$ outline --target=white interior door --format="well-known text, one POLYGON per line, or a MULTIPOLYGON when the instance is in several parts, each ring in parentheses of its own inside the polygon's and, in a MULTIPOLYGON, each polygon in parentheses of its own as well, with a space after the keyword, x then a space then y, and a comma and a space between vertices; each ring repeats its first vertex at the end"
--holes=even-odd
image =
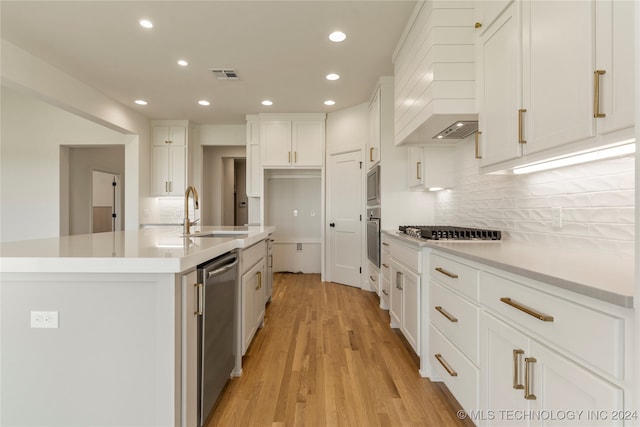
POLYGON ((329 226, 329 280, 334 282, 361 288, 361 275, 360 271, 362 255, 362 222, 361 213, 363 197, 362 190, 361 151, 331 155, 329 170, 328 206, 329 210, 328 218, 329 226))

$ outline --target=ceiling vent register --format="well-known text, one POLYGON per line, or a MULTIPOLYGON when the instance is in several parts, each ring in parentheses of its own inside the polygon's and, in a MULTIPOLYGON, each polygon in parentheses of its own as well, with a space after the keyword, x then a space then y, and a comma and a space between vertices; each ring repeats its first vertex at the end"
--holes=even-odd
POLYGON ((235 69, 222 69, 219 68, 215 69, 210 69, 210 70, 218 80, 238 80, 238 75, 235 69))

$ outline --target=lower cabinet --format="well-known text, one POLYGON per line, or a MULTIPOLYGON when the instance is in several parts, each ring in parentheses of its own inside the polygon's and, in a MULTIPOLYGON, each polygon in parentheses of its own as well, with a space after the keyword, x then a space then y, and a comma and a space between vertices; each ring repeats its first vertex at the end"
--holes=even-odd
POLYGON ((540 420, 519 416, 523 414, 547 414, 554 417, 557 423, 561 424, 560 416, 568 415, 584 421, 579 425, 605 425, 609 426, 624 425, 620 419, 616 420, 613 414, 624 413, 623 390, 576 363, 489 314, 483 313, 481 317, 481 348, 483 364, 481 392, 483 413, 488 425, 541 425, 540 420), (605 415, 601 411, 606 411, 606 419, 602 419, 605 415))
POLYGON ((400 264, 392 259, 390 262, 391 283, 390 288, 390 312, 391 326, 394 328, 399 328, 415 352, 420 355, 419 339, 420 335, 420 276, 400 264))
POLYGON ((242 355, 245 354, 257 330, 263 323, 265 311, 266 279, 266 264, 264 259, 262 259, 242 275, 241 279, 242 321, 242 355))
POLYGON ((196 296, 198 283, 196 270, 181 276, 181 282, 182 317, 181 344, 182 369, 181 378, 182 398, 181 396, 182 417, 180 426, 184 427, 189 427, 197 425, 198 419, 198 356, 197 352, 198 344, 198 331, 197 298, 196 296))

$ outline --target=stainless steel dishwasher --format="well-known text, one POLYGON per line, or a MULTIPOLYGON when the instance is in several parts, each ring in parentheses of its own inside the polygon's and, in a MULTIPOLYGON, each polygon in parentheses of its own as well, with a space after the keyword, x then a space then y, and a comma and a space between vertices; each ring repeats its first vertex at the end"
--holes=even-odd
POLYGON ((235 325, 237 301, 238 265, 238 254, 234 251, 218 257, 198 267, 198 282, 204 285, 198 301, 199 312, 198 325, 198 426, 203 427, 234 368, 235 358, 235 325))

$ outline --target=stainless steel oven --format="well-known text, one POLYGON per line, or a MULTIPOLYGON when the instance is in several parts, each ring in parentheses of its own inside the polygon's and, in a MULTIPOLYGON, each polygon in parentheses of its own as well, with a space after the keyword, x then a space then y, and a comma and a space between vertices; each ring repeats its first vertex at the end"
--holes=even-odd
POLYGON ((366 233, 367 241, 367 255, 369 260, 378 267, 380 267, 380 217, 381 212, 379 207, 367 209, 367 235, 366 233))

